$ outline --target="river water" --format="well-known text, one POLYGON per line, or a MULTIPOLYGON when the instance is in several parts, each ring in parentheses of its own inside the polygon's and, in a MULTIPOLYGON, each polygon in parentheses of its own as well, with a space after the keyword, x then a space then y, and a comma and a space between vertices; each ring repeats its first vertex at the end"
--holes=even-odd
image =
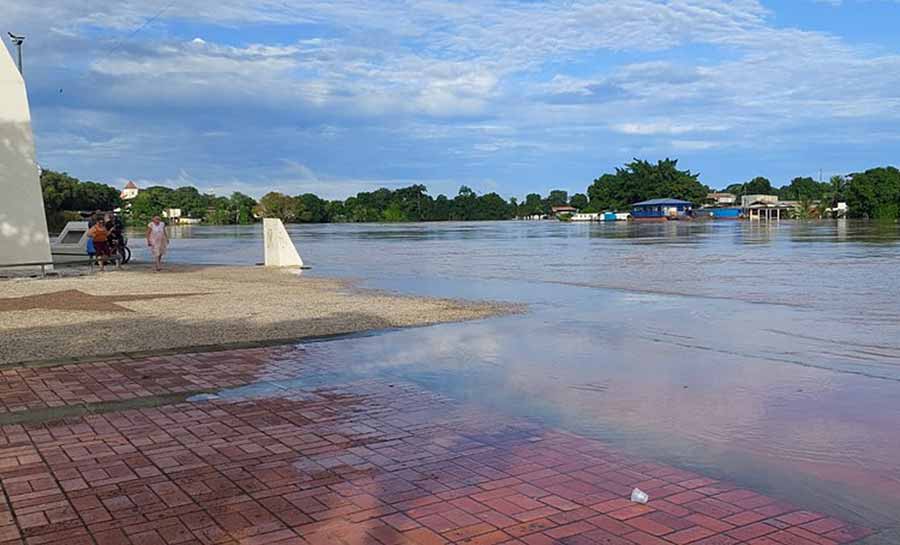
MULTIPOLYGON (((367 286, 405 293, 520 302, 530 306, 524 315, 406 330, 308 344, 309 355, 342 363, 348 373, 403 378, 489 409, 530 417, 607 441, 623 450, 719 477, 804 506, 877 528, 900 527, 900 276, 900 227, 840 220, 828 222, 732 222, 577 224, 550 222, 298 225, 288 229, 313 275, 355 278, 367 286)), ((173 230, 170 260, 188 263, 255 264, 262 260, 261 226, 240 227, 192 227, 173 230)), ((147 258, 137 238, 132 244, 139 259, 147 258)))

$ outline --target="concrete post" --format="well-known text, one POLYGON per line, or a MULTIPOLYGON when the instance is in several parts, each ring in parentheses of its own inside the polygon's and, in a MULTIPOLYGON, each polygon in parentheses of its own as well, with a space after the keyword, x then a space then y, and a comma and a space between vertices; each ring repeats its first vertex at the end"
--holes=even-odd
POLYGON ((265 253, 265 266, 270 267, 303 267, 303 262, 298 252, 280 219, 269 218, 265 218, 263 222, 265 253))

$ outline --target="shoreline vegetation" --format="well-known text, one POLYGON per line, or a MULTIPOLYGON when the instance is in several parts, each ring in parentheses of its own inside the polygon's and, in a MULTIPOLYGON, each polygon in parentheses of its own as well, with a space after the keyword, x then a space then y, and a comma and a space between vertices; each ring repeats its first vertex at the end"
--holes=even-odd
POLYGON ((0 314, 5 318, 0 325, 0 368, 50 360, 69 364, 85 358, 110 357, 128 359, 128 353, 226 349, 242 343, 287 344, 313 338, 486 318, 523 312, 526 307, 514 304, 410 296, 356 287, 351 281, 303 276, 261 267, 169 266, 167 271, 156 275, 148 267, 132 266, 128 270, 99 275, 0 282, 0 314))
MULTIPOLYGON (((59 230, 69 221, 81 219, 78 211, 123 209, 126 222, 139 225, 168 209, 179 209, 183 218, 190 218, 208 225, 251 224, 264 217, 278 218, 287 223, 462 221, 505 220, 549 213, 553 207, 568 205, 585 212, 627 211, 632 203, 655 198, 676 198, 700 205, 714 189, 702 183, 699 174, 679 169, 677 159, 666 159, 653 163, 636 159, 611 173, 603 174, 592 182, 583 193, 570 194, 564 190, 552 190, 545 196, 530 192, 521 202, 517 197, 505 198, 493 192, 480 195, 463 185, 455 197, 429 195, 425 185, 416 184, 394 190, 385 188, 359 193, 344 200, 325 200, 312 193, 293 196, 271 191, 258 200, 237 191, 227 197, 201 193, 197 188, 188 186, 176 188, 153 186, 141 189, 134 199, 123 202, 117 189, 102 183, 81 181, 63 172, 43 170, 41 178, 46 215, 51 230, 59 230)), ((835 176, 825 183, 809 177, 798 177, 778 188, 762 176, 746 182, 731 184, 721 190, 738 196, 764 194, 800 202, 806 218, 818 217, 821 211, 841 201, 848 202, 850 217, 889 220, 900 219, 900 171, 893 167, 879 167, 846 176, 835 176)))

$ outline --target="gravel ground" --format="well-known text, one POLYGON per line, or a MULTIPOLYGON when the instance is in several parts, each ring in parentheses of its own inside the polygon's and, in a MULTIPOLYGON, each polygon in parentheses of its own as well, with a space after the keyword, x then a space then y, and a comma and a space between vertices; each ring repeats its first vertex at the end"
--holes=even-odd
POLYGON ((171 267, 160 274, 135 265, 126 270, 79 277, 0 281, 0 365, 28 361, 183 348, 254 341, 289 339, 475 319, 521 311, 521 307, 506 304, 411 297, 353 288, 348 282, 304 276, 256 267, 171 267), (47 295, 61 292, 57 298, 47 295))

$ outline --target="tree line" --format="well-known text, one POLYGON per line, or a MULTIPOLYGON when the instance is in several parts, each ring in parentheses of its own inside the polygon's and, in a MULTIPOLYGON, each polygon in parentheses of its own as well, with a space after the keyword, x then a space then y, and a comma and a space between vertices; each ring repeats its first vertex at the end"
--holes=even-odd
MULTIPOLYGON (((480 194, 463 185, 454 197, 428 195, 426 185, 417 184, 397 189, 382 188, 371 192, 361 192, 344 200, 325 200, 311 193, 292 196, 276 192, 268 193, 258 200, 236 191, 227 197, 204 193, 193 187, 170 188, 157 185, 142 189, 126 208, 126 221, 142 223, 170 208, 180 208, 183 216, 199 219, 208 224, 249 224, 263 217, 275 217, 289 223, 448 221, 499 220, 547 214, 556 206, 569 205, 586 212, 627 211, 632 203, 655 198, 676 198, 702 205, 712 190, 701 182, 698 173, 680 169, 676 159, 664 159, 654 163, 636 159, 613 172, 601 175, 582 193, 569 194, 566 190, 552 190, 545 197, 533 192, 520 201, 515 197, 506 199, 494 192, 480 194)), ((801 217, 816 217, 816 211, 840 201, 847 201, 851 217, 895 220, 900 218, 900 171, 893 167, 879 167, 845 177, 835 176, 827 182, 818 182, 808 177, 799 177, 776 189, 767 178, 757 177, 745 182, 728 185, 724 191, 740 196, 755 194, 777 195, 783 200, 800 201, 801 217)), ((124 206, 118 190, 103 183, 79 180, 63 172, 43 170, 41 180, 47 217, 52 229, 74 218, 73 211, 110 210, 124 206)))

